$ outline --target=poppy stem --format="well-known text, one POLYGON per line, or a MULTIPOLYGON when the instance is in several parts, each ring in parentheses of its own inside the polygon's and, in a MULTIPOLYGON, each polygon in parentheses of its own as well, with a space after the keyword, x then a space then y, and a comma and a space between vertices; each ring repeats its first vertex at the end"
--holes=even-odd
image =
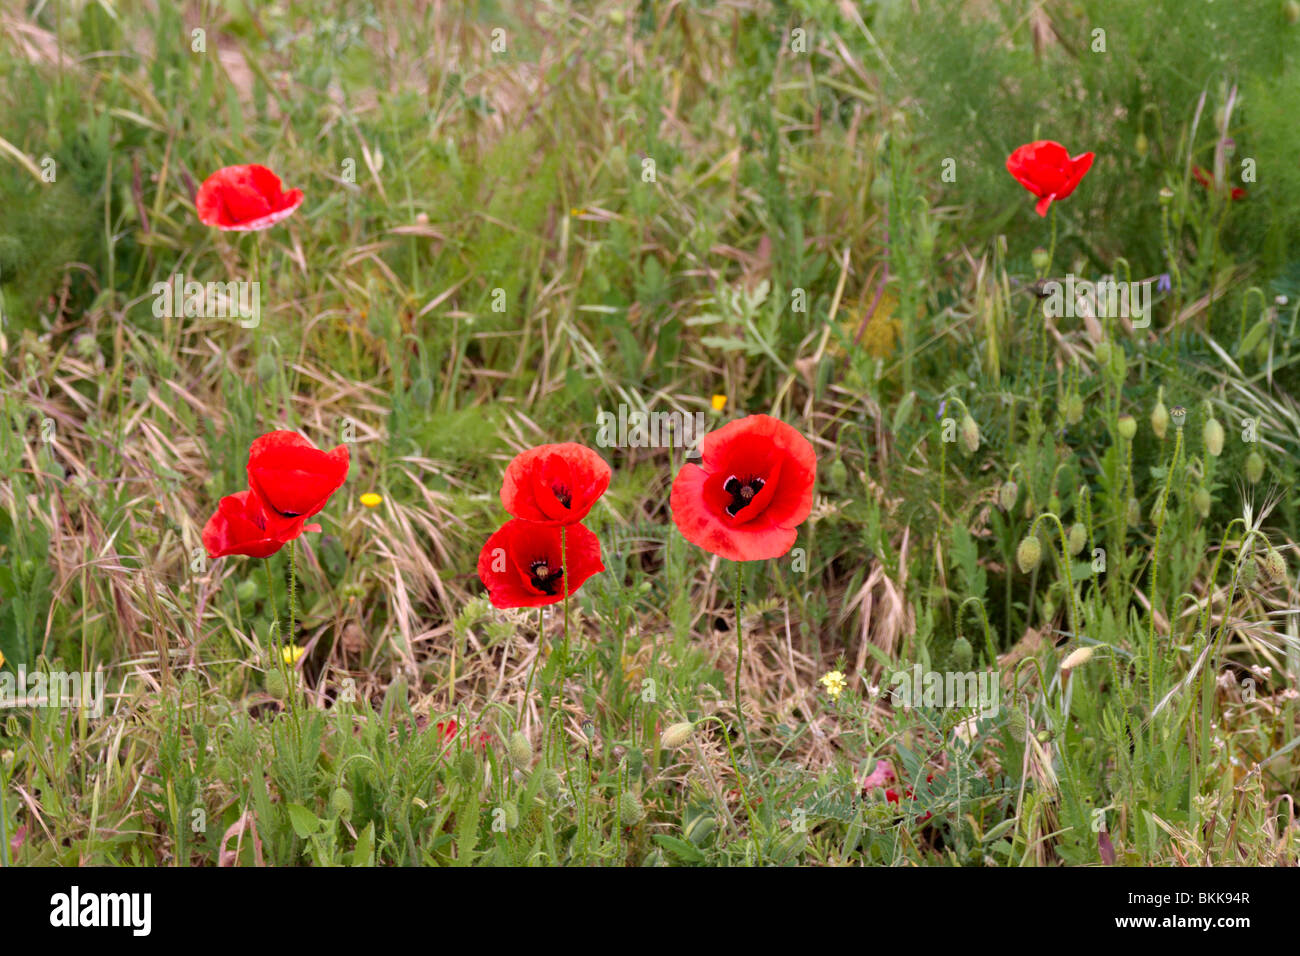
POLYGON ((523 715, 526 710, 538 663, 543 653, 544 645, 544 609, 539 607, 538 612, 537 644, 534 659, 530 667, 524 698, 521 705, 519 722, 522 723, 523 715))
POLYGON ((561 705, 563 701, 564 684, 567 673, 568 643, 569 635, 569 595, 571 591, 567 569, 567 528, 561 525, 561 586, 564 596, 564 619, 559 674, 561 705))
POLYGON ((289 586, 289 630, 288 639, 292 642, 295 629, 295 601, 296 579, 296 540, 289 542, 290 567, 289 586))
MULTIPOLYGON (((735 599, 737 650, 737 659, 734 683, 734 700, 737 718, 741 728, 751 766, 755 763, 756 757, 742 709, 740 690, 744 647, 743 640, 742 606, 743 592, 743 564, 736 560, 736 594, 735 599)), ((739 769, 735 768, 738 775, 738 785, 741 789, 750 823, 750 835, 760 862, 762 856, 758 841, 756 819, 745 790, 743 781, 739 778, 739 769)), ((727 750, 731 750, 729 741, 727 750)), ((733 768, 735 762, 733 754, 733 768)))

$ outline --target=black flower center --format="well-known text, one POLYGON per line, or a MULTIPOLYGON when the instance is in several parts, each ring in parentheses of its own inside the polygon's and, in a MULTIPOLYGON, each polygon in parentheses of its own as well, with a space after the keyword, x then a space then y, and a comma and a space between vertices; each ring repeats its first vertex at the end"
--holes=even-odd
POLYGON ((563 484, 558 483, 552 486, 552 491, 556 498, 566 509, 570 509, 572 497, 568 488, 563 484))
POLYGON ((755 477, 750 477, 743 480, 732 474, 723 485, 724 491, 731 495, 732 500, 725 508, 729 516, 735 517, 739 511, 749 505, 753 499, 762 489, 765 483, 763 479, 755 477))
POLYGON ((530 567, 530 580, 533 587, 548 595, 556 594, 563 576, 563 569, 552 569, 546 559, 537 559, 530 567))

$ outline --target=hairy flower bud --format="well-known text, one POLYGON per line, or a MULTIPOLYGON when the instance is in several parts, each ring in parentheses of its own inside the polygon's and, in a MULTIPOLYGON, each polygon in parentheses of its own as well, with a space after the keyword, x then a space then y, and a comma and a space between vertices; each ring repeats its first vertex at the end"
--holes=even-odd
POLYGON ((691 737, 694 727, 693 722, 686 721, 673 724, 666 728, 661 737, 661 745, 667 749, 677 749, 685 745, 691 737))
POLYGON ((508 753, 511 760, 517 767, 525 769, 530 765, 533 754, 531 745, 527 736, 523 731, 516 730, 508 737, 508 753))
POLYGON ((1225 439, 1225 433, 1222 425, 1217 419, 1210 417, 1203 426, 1203 440, 1206 451, 1211 457, 1217 457, 1222 453, 1225 439))
POLYGON ((1070 528, 1068 534, 1068 551, 1071 556, 1077 556, 1082 550, 1087 542, 1087 528, 1082 522, 1075 522, 1070 528))
POLYGON ((1028 573, 1038 567, 1041 559, 1041 544, 1036 536, 1031 535, 1022 539, 1017 549, 1017 562, 1022 573, 1028 573))
POLYGON ((963 419, 960 426, 960 432, 961 444, 968 454, 974 454, 980 446, 980 433, 977 423, 968 413, 963 419))
POLYGON ((1136 421, 1133 416, 1125 414, 1119 417, 1118 422, 1118 429, 1120 436, 1126 440, 1131 440, 1135 437, 1137 428, 1136 421))
POLYGON ((1010 512, 1013 508, 1018 496, 1018 485, 1012 480, 1008 480, 1001 485, 998 492, 998 499, 1000 507, 1006 512, 1010 512))
POLYGON ((1265 464, 1261 455, 1257 451, 1252 451, 1245 461, 1245 471, 1247 479, 1251 484, 1257 484, 1263 477, 1265 469, 1265 464))

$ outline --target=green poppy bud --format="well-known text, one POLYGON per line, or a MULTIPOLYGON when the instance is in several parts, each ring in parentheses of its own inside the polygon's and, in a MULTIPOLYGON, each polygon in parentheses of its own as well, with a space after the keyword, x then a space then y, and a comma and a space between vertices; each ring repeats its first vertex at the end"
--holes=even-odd
POLYGON ((831 487, 838 491, 843 491, 847 485, 848 469, 841 459, 838 456, 831 464, 829 471, 829 478, 831 487))
POLYGON ((287 688, 284 676, 279 670, 273 667, 266 672, 264 681, 266 692, 273 698, 277 700, 283 700, 287 698, 287 688))
POLYGON ((1126 440, 1131 440, 1135 437, 1137 428, 1136 421, 1132 415, 1124 414, 1118 420, 1118 431, 1122 438, 1126 440))
POLYGON ((673 724, 666 728, 661 737, 661 744, 666 749, 677 749, 685 745, 691 737, 694 727, 693 722, 686 721, 673 724))
POLYGON ((1134 145, 1135 151, 1140 159, 1145 158, 1149 150, 1149 143, 1145 134, 1140 131, 1136 137, 1134 145))
POLYGON ((1112 356, 1112 350, 1110 340, 1104 340, 1094 345, 1094 356, 1098 365, 1104 368, 1109 366, 1112 356))
POLYGON ((977 423, 968 413, 963 419, 960 426, 960 434, 961 444, 968 454, 973 454, 978 450, 980 443, 980 433, 977 423))
POLYGON ((1017 549, 1017 563, 1022 573, 1028 573, 1037 568, 1041 559, 1041 544, 1036 536, 1031 535, 1022 539, 1017 549))
POLYGON ((619 799, 619 813, 621 821, 624 826, 634 826, 644 818, 645 812, 641 802, 635 793, 629 790, 623 792, 619 799))
POLYGON ((131 398, 135 404, 143 404, 148 401, 150 389, 150 381, 148 377, 143 375, 138 375, 131 381, 131 398))
POLYGON ((508 738, 508 753, 511 761, 518 767, 522 769, 527 769, 531 762, 533 754, 532 748, 526 733, 516 729, 508 738))
POLYGON ((1253 556, 1246 558, 1241 567, 1239 575, 1240 581, 1247 587, 1252 586, 1256 581, 1258 574, 1258 567, 1253 556))
POLYGON ((1194 492, 1192 498, 1192 504, 1199 516, 1203 519, 1208 517, 1212 503, 1210 494, 1208 490, 1202 487, 1198 487, 1194 492))
POLYGON ((277 363, 273 356, 268 352, 264 352, 257 359, 255 368, 257 377, 260 382, 265 383, 269 382, 276 376, 278 369, 277 363))
POLYGON ((549 767, 541 769, 541 786, 543 790, 551 800, 558 799, 562 791, 562 782, 557 771, 549 767))
POLYGON ((1036 273, 1045 273, 1050 265, 1051 259, 1047 250, 1041 247, 1036 247, 1031 254, 1031 259, 1032 265, 1036 273))
POLYGON ((330 799, 330 808, 333 813, 345 820, 350 820, 353 812, 353 799, 351 795, 346 789, 340 787, 333 790, 330 799))
POLYGON ((1018 485, 1012 480, 1008 480, 1001 485, 998 492, 998 499, 1000 507, 1006 512, 1010 512, 1013 508, 1018 496, 1018 485))
POLYGON ((1070 528, 1068 534, 1068 549, 1071 556, 1077 556, 1087 543, 1087 528, 1082 522, 1075 522, 1070 528))
POLYGON ((478 775, 478 762, 472 750, 466 749, 461 751, 456 763, 457 774, 466 786, 472 785, 476 782, 478 775))
POLYGON ((1023 711, 1019 706, 1015 706, 1008 712, 1007 727, 1012 737, 1019 741, 1025 741, 1027 734, 1027 721, 1023 711))
POLYGON ((1270 581, 1277 582, 1285 579, 1287 568, 1282 555, 1275 548, 1269 547, 1264 562, 1264 570, 1267 577, 1270 581))
POLYGON ((1203 440, 1206 451, 1211 457, 1218 457, 1223 451, 1225 436, 1224 428, 1218 420, 1212 417, 1205 422, 1203 429, 1203 440))
POLYGON ((1156 403, 1150 415, 1150 420, 1153 431, 1159 439, 1163 440, 1166 436, 1169 420, 1169 414, 1167 409, 1162 400, 1158 398, 1156 403))
POLYGON ((967 671, 973 658, 973 649, 971 643, 963 636, 959 636, 954 642, 952 646, 952 651, 953 659, 959 671, 967 671))
POLYGON ((1256 484, 1262 479, 1265 469, 1265 463, 1261 455, 1256 451, 1252 451, 1245 461, 1245 471, 1248 481, 1252 484, 1256 484))
POLYGON ((1082 398, 1077 394, 1072 394, 1066 399, 1065 410, 1065 418, 1067 423, 1072 425, 1077 424, 1081 421, 1084 413, 1084 404, 1082 398))
POLYGON ((433 384, 427 377, 422 376, 413 382, 409 392, 412 403, 417 407, 426 408, 430 405, 433 397, 433 384))

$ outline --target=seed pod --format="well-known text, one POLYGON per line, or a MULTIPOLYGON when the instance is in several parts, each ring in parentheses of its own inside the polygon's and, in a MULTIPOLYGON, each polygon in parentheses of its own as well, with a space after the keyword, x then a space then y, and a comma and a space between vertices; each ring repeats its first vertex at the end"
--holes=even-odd
POLYGON ((1222 453, 1225 439, 1225 434, 1222 424, 1213 417, 1209 417, 1203 427, 1203 440, 1206 451, 1211 457, 1217 457, 1222 453))
POLYGON ((1256 484, 1262 479, 1265 469, 1265 464, 1261 455, 1256 451, 1252 451, 1245 462, 1245 471, 1247 479, 1251 484, 1256 484))
POLYGON ((527 769, 531 762, 533 754, 530 742, 526 734, 519 730, 515 730, 508 739, 508 753, 511 760, 516 766, 522 769, 527 769))
POLYGON ((954 642, 952 648, 953 659, 959 671, 967 671, 973 658, 973 649, 971 643, 963 636, 959 636, 954 642))
POLYGON ((1055 515, 1059 515, 1061 508, 1061 502, 1059 497, 1056 492, 1052 492, 1048 500, 1048 510, 1055 515))
POLYGON ((666 749, 677 749, 685 745, 691 737, 694 727, 692 722, 687 721, 671 724, 661 735, 661 744, 666 749))
POLYGON ((1018 496, 1018 486, 1014 481, 1008 480, 1000 486, 998 494, 999 505, 1004 511, 1009 512, 1013 509, 1018 496))
POLYGON ((283 700, 287 698, 287 686, 283 675, 277 668, 273 667, 268 669, 265 675, 265 688, 268 694, 273 698, 277 700, 283 700))
POLYGON ((1031 535, 1022 539, 1017 549, 1017 563, 1022 573, 1028 573, 1038 567, 1041 559, 1041 544, 1036 536, 1031 535))
POLYGON ((1192 499, 1192 504, 1196 511, 1202 519, 1207 518, 1209 515, 1212 502, 1210 494, 1208 490, 1202 487, 1198 487, 1193 494, 1192 499))
POLYGON ((1136 436, 1137 424, 1133 416, 1126 414, 1118 418, 1118 431, 1122 438, 1126 440, 1131 440, 1136 436))
POLYGON ((507 830, 515 830, 519 825, 520 820, 518 808, 513 802, 508 801, 504 803, 503 808, 505 815, 505 821, 507 830))
POLYGON ((1087 543, 1087 528, 1082 522, 1075 522, 1070 528, 1068 534, 1068 549, 1070 556, 1077 556, 1087 543))
POLYGON ((1277 582, 1285 578, 1287 569, 1282 555, 1274 548, 1270 546, 1264 560, 1264 571, 1266 576, 1270 581, 1277 582))
POLYGON ((1166 436, 1169 420, 1169 413, 1162 399, 1158 398, 1156 403, 1150 415, 1150 420, 1153 431, 1159 439, 1163 440, 1166 436))
POLYGON ((1067 423, 1071 425, 1078 424, 1082 419, 1084 411, 1084 404, 1082 399, 1077 393, 1070 395, 1067 399, 1065 407, 1065 418, 1067 423))
POLYGON ((1175 427, 1181 429, 1185 423, 1186 415, 1186 408, 1181 405, 1176 405, 1169 409, 1170 418, 1175 427))
POLYGON ((619 800, 619 810, 621 821, 624 826, 634 826, 643 819, 645 812, 641 802, 635 793, 629 790, 622 793, 619 800))
POLYGON ((968 454, 973 454, 978 450, 980 443, 980 433, 977 423, 968 413, 963 419, 960 426, 960 437, 962 446, 968 454))

